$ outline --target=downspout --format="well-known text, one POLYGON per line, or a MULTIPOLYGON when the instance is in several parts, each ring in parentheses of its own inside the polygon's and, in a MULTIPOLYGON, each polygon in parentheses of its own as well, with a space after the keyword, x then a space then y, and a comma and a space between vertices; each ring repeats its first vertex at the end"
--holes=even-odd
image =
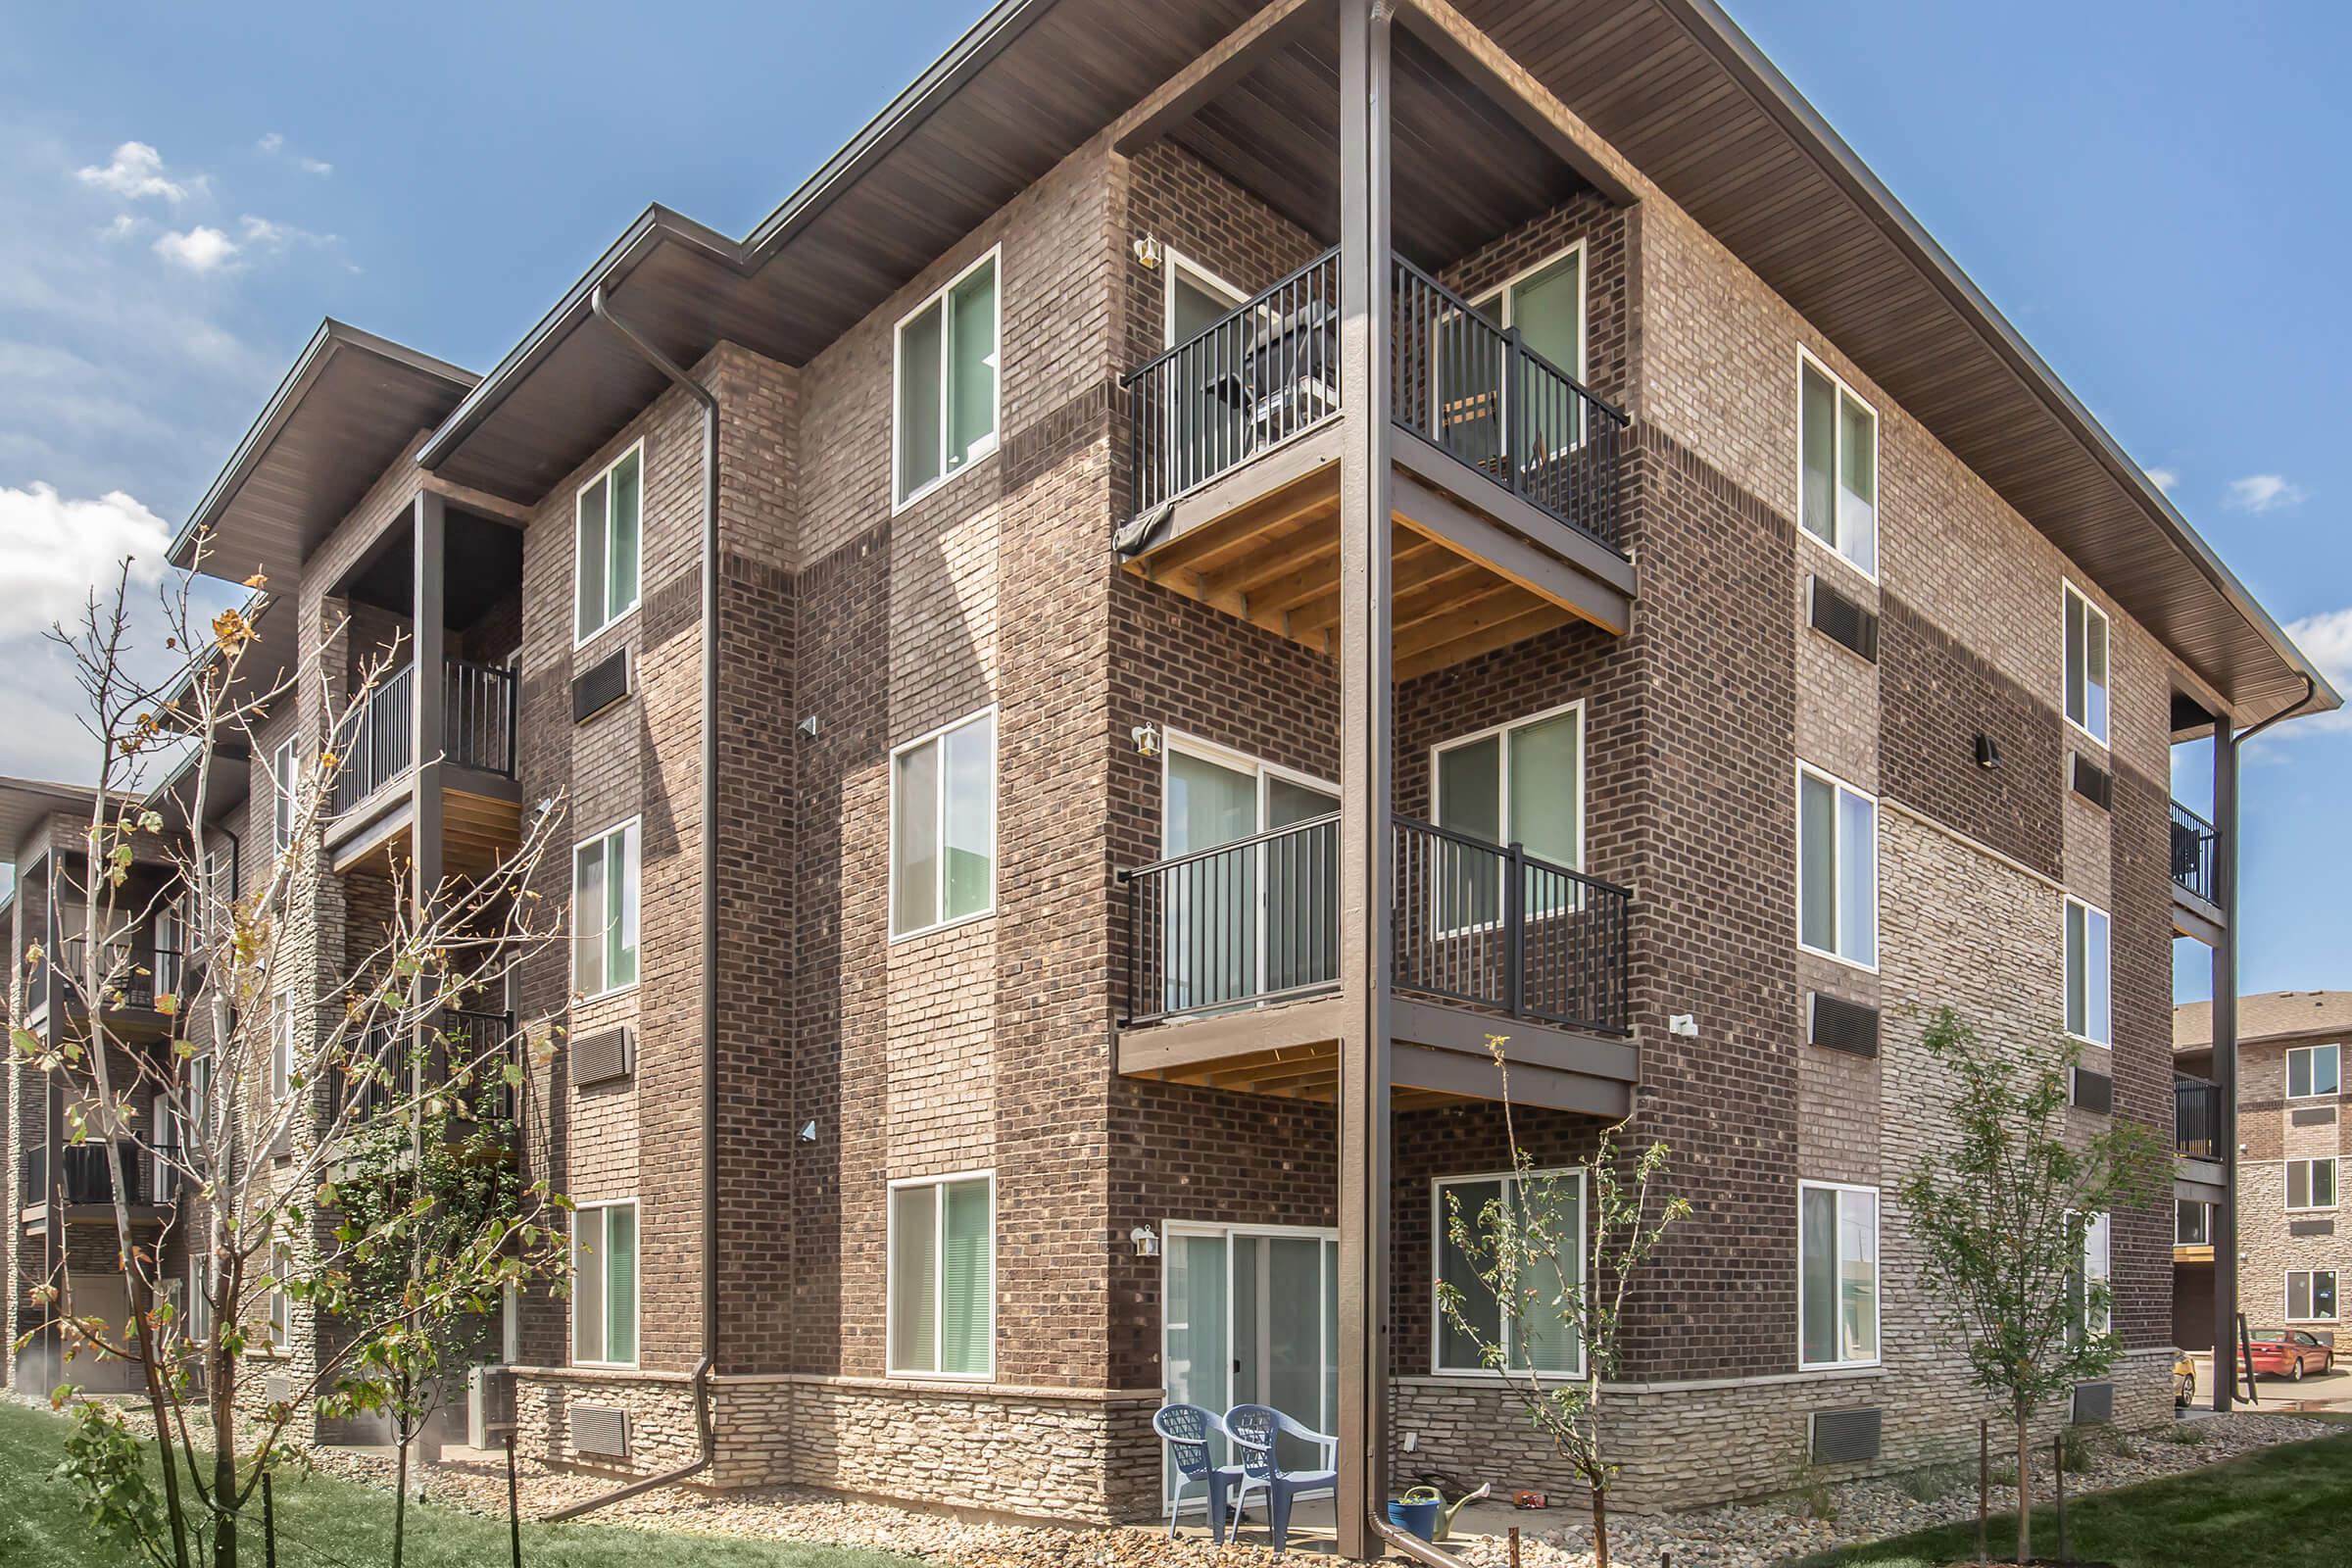
POLYGON ((703 431, 701 719, 702 906, 701 909, 702 1129, 704 1190, 701 1222, 702 1285, 702 1354, 693 1374, 699 1453, 691 1463, 568 1507, 546 1517, 563 1521, 703 1472, 714 1462, 715 1443, 710 1408, 710 1379, 715 1367, 718 1332, 716 1119, 718 746, 717 742, 718 687, 717 614, 719 462, 717 398, 610 310, 601 280, 591 292, 590 311, 613 329, 637 356, 701 405, 703 431))

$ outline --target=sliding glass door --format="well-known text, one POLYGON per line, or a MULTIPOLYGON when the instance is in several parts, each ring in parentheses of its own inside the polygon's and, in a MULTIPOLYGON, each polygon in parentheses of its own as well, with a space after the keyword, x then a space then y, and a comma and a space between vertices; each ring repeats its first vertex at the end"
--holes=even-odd
POLYGON ((1170 858, 1193 857, 1165 879, 1166 1011, 1210 1009, 1329 982, 1336 977, 1336 837, 1327 829, 1283 835, 1251 845, 1259 834, 1307 822, 1338 810, 1336 790, 1236 754, 1222 753, 1189 741, 1170 744, 1165 783, 1164 854, 1170 858))
MULTIPOLYGON (((1337 1416, 1337 1233, 1285 1228, 1210 1227, 1171 1223, 1167 1228, 1163 1320, 1163 1362, 1168 1401, 1196 1404, 1220 1414, 1237 1403, 1268 1404, 1320 1433, 1330 1433, 1337 1416)), ((1318 1446, 1285 1437, 1278 1445, 1277 1459, 1285 1469, 1313 1469, 1321 1465, 1318 1446)), ((1171 1496, 1175 1472, 1165 1470, 1171 1496)), ((1218 1444, 1219 1462, 1229 1462, 1218 1444)))

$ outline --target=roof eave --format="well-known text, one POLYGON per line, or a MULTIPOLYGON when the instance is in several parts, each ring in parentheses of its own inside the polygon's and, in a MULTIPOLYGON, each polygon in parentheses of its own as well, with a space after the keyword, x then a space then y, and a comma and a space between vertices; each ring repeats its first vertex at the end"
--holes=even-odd
POLYGON ((2307 715, 2340 709, 2343 698, 2139 466, 1939 244, 1714 0, 1659 0, 1800 145, 1810 145, 1830 174, 1886 231, 2080 441, 2087 445, 2169 539, 2295 673, 2312 681, 2312 694, 2301 706, 2307 715))

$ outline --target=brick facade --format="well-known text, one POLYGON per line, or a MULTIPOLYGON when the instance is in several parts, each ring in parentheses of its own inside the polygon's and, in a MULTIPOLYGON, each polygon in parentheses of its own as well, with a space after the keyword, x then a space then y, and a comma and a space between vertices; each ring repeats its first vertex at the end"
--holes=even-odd
MULTIPOLYGON (((643 882, 639 982, 606 998, 574 1000, 564 948, 536 956, 514 987, 516 1014, 561 1031, 525 1101, 525 1166, 579 1203, 638 1203, 639 1347, 634 1367, 571 1366, 567 1302, 542 1291, 523 1303, 517 1419, 526 1452, 639 1477, 692 1459, 702 1342, 705 1089, 717 1101, 717 1359, 710 1385, 719 1486, 793 1481, 971 1507, 1114 1520, 1156 1511, 1165 1262, 1131 1239, 1181 1225, 1326 1230, 1335 1223, 1336 1120, 1326 1104, 1118 1077, 1112 1058, 1132 934, 1118 872, 1162 857, 1163 764, 1131 738, 1147 724, 1328 781, 1340 766, 1334 660, 1118 568, 1106 546, 1130 495, 1121 374, 1163 349, 1170 252, 1253 291, 1318 254, 1317 238, 1168 142, 1124 157, 1098 134, 800 367, 720 343, 691 372, 718 396, 718 821, 702 819, 701 406, 667 389, 525 510, 518 583, 452 643, 471 658, 517 649, 519 799, 561 803, 566 824, 534 891, 562 905, 571 841, 638 820, 643 882), (886 1348, 888 1184, 971 1170, 995 1175, 993 1376, 978 1383, 896 1376, 886 1348), (910 309, 993 251, 1003 290, 998 444, 922 497, 892 504, 893 329, 910 309), (997 728, 995 898, 983 916, 894 940, 889 913, 892 751, 984 710, 997 728), (574 647, 575 492, 632 448, 645 464, 640 605, 574 647), (716 838, 717 1080, 703 1080, 703 848, 716 838), (609 1027, 633 1031, 635 1070, 620 1082, 578 1085, 564 1042, 609 1027), (571 1414, 581 1404, 627 1409, 632 1452, 615 1466, 578 1452, 571 1414), (630 659, 630 696, 575 724, 572 678, 616 650, 630 659), (1007 1447, 1055 1457, 1005 1473, 1007 1447)), ((1980 1409, 1894 1202, 1949 1085, 1919 1046, 1919 1010, 1949 1003, 2001 1040, 2043 1039, 2062 1023, 2061 901, 2070 892, 2113 915, 2116 1116, 2164 1126, 2170 921, 2165 798, 2169 655, 2014 511, 1668 197, 1627 167, 1638 206, 1582 195, 1436 270, 1474 297, 1575 244, 1585 247, 1590 384, 1629 411, 1622 514, 1641 588, 1624 636, 1577 622, 1398 685, 1395 693, 1396 808, 1430 813, 1432 746, 1572 702, 1584 708, 1585 871, 1632 889, 1629 981, 1642 1085, 1628 1139, 1671 1146, 1674 1189, 1692 1203, 1635 1293, 1610 1418, 1630 1506, 1713 1500, 1776 1488, 1802 1457, 1809 1411, 1884 1405, 1889 1469, 1949 1454, 1980 1409), (1798 1364, 1797 1183, 1879 1189, 1883 1349, 1878 1366, 1808 1372, 1798 1364), (1879 800, 1879 960, 1869 970, 1797 949, 1795 777, 1803 761, 1879 800), (1880 416, 1880 570, 1866 576, 1796 526, 1798 353, 1844 376, 1880 416), (2060 592, 2071 579, 2114 616, 2114 746, 2093 747, 2059 717, 2060 592), (1806 1041, 1809 990, 1882 1007, 1881 1054, 1840 1056, 1806 1041), (1804 603, 1817 576, 1881 615, 1876 662, 1812 632, 1804 603), (2067 754, 2086 747, 2116 775, 2110 810, 2065 790, 2067 754), (2000 744, 2000 770, 1976 765, 1978 732, 2000 744)), ((1465 1104, 1397 1114, 1393 1184, 1396 1468, 1569 1488, 1489 1383, 1433 1371, 1433 1180, 1509 1163, 1498 1108, 1465 1104)), ((329 596, 423 482, 404 456, 304 567, 301 640, 343 677, 398 624, 329 596)), ((2170 1330, 2165 1209, 2114 1217, 2125 1421, 2160 1420, 2170 1330)), ((307 894, 306 963, 329 973, 390 906, 388 883, 328 875, 307 894)), ((1528 1113, 1518 1131, 1544 1159, 1582 1157, 1602 1131, 1592 1117, 1528 1113)), ((246 843, 268 843, 269 789, 258 758, 246 843)), ((272 720, 317 742, 315 714, 272 720)))

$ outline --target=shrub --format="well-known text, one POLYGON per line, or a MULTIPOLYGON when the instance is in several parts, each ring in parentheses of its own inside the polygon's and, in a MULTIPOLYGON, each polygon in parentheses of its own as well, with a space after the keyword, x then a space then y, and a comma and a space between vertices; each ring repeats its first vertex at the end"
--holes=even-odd
POLYGON ((1928 1465, 1898 1475, 1894 1479, 1896 1487, 1907 1496, 1918 1502, 1931 1503, 1973 1490, 1977 1480, 1977 1467, 1973 1464, 1954 1461, 1928 1465))

